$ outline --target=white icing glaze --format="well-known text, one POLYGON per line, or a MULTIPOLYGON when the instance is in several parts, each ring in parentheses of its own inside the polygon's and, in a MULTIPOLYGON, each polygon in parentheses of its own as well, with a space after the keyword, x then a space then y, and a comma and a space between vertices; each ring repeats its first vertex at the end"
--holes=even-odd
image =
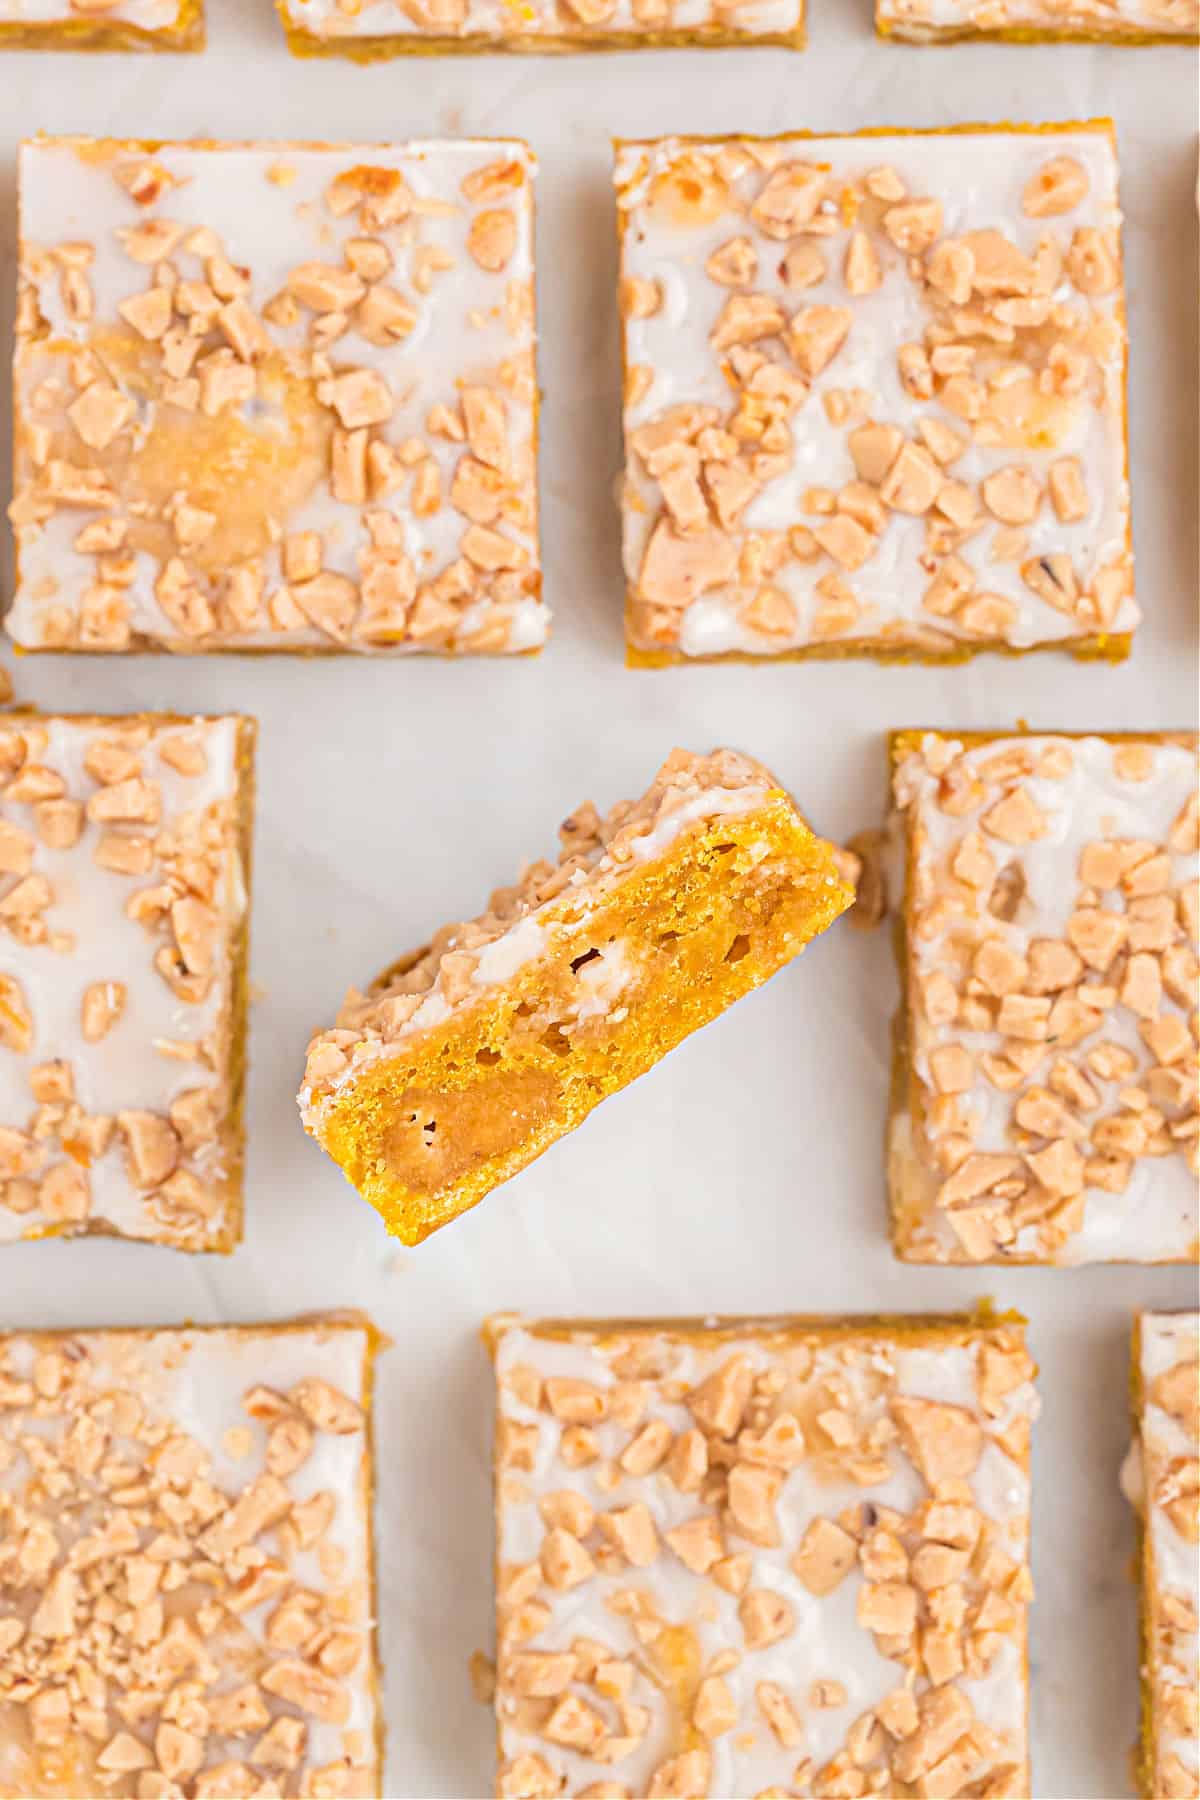
POLYGON ((144 31, 167 31, 177 24, 181 0, 117 0, 102 12, 94 11, 85 16, 70 0, 0 0, 0 24, 80 24, 85 22, 101 27, 108 24, 130 25, 144 31))
MULTIPOLYGON (((1159 1491, 1168 1462, 1177 1458, 1194 1460, 1200 1448, 1200 1421, 1193 1417, 1189 1428, 1153 1402, 1150 1396, 1154 1380, 1181 1362, 1195 1364, 1200 1357, 1200 1313, 1142 1314, 1139 1319, 1143 1394, 1140 1450, 1145 1473, 1144 1496, 1149 1544, 1146 1576, 1157 1595, 1175 1594, 1195 1609, 1200 1603, 1200 1547, 1182 1534, 1161 1503, 1159 1491)), ((1200 1643, 1196 1632, 1162 1629, 1151 1647, 1149 1672, 1157 1701, 1164 1686, 1182 1686, 1195 1695, 1200 1678, 1200 1643)), ((1175 1755, 1194 1776, 1200 1771, 1200 1738, 1194 1733, 1183 1735, 1163 1729, 1153 1746, 1159 1763, 1175 1755)))
POLYGON ((594 8, 555 4, 557 0, 462 0, 460 8, 450 4, 423 6, 419 0, 365 0, 363 5, 348 9, 336 0, 284 0, 283 13, 288 28, 328 42, 360 43, 364 40, 429 36, 461 38, 531 36, 604 38, 607 34, 708 29, 755 36, 797 32, 803 20, 802 0, 752 0, 736 6, 723 5, 721 0, 670 0, 663 11, 638 5, 636 0, 616 0, 604 17, 587 16, 594 8))
MULTIPOLYGON (((1022 777, 1022 784, 1050 823, 1044 837, 1016 849, 987 839, 1000 864, 1017 861, 1025 877, 1025 894, 1015 918, 1005 922, 987 909, 972 924, 956 912, 951 932, 909 933, 910 970, 917 980, 945 966, 948 946, 998 937, 1020 955, 1037 939, 1061 939, 1079 893, 1078 861, 1085 846, 1099 839, 1135 839, 1165 846, 1170 829, 1197 784, 1196 752, 1180 745, 1157 745, 1149 780, 1123 779, 1114 765, 1115 746, 1098 737, 1071 740, 1035 737, 991 740, 966 751, 961 763, 968 772, 1021 744, 1035 755, 1055 743, 1070 750, 1073 763, 1065 778, 1022 777)), ((1172 1155, 1136 1157, 1128 1187, 1118 1194, 1089 1185, 1083 1223, 1053 1260, 1068 1263, 1127 1260, 1145 1262, 1187 1257, 1200 1229, 1197 1183, 1181 1145, 1172 1155)), ((913 1073, 931 1096, 930 1053, 942 1045, 961 1044, 976 1059, 972 1081, 962 1100, 969 1111, 976 1149, 1003 1153, 1014 1148, 1013 1107, 1018 1095, 1001 1091, 983 1074, 978 1058, 1002 1050, 1000 1033, 968 1030, 956 1022, 935 1026, 914 1006, 910 1010, 910 1043, 913 1073)), ((911 833, 921 834, 917 880, 937 882, 957 847, 1001 791, 989 785, 986 799, 968 812, 952 815, 938 805, 938 777, 914 754, 896 772, 896 799, 911 833)), ((1105 1040, 1136 1055, 1140 1074, 1153 1065, 1133 1012, 1119 1004, 1105 1011, 1102 1028, 1082 1048, 1105 1040)), ((923 1224, 935 1242, 950 1250, 957 1241, 943 1214, 931 1205, 923 1224)), ((1172 853, 1172 883, 1184 884, 1200 874, 1200 856, 1172 853)), ((1038 1241, 1035 1225, 1019 1231, 1014 1249, 1037 1254, 1038 1241)), ((1104 1112, 1116 1109, 1119 1083, 1103 1085, 1104 1112)), ((1022 1084, 1021 1090, 1044 1083, 1047 1064, 1042 1064, 1022 1084)), ((1182 1010, 1165 994, 1162 1011, 1182 1010)), ((911 1147, 908 1122, 895 1121, 911 1147)), ((1106 895, 1105 905, 1122 903, 1106 895)))
POLYGON ((1025 27, 1043 31, 1053 36, 1075 33, 1106 35, 1130 31, 1170 36, 1194 36, 1199 22, 1195 0, 876 0, 876 18, 879 26, 919 36, 968 31, 987 33, 1025 27))
MULTIPOLYGON (((246 1414, 241 1399, 255 1385, 262 1384, 284 1394, 304 1379, 319 1378, 366 1407, 368 1335, 364 1328, 316 1322, 299 1327, 166 1330, 141 1335, 118 1330, 73 1332, 70 1341, 86 1350, 93 1385, 134 1390, 152 1420, 193 1438, 211 1458, 211 1481, 226 1494, 238 1494, 263 1472, 268 1426, 246 1414), (230 1429, 245 1430, 250 1444, 248 1455, 234 1459, 224 1439, 230 1429)), ((286 1480, 296 1503, 327 1491, 337 1506, 323 1543, 343 1556, 345 1569, 334 1582, 322 1569, 316 1550, 298 1550, 291 1568, 293 1581, 326 1597, 332 1588, 360 1590, 368 1606, 372 1589, 369 1447, 363 1430, 343 1434, 315 1431, 310 1455, 286 1480)), ((303 1769, 338 1761, 344 1755, 343 1732, 361 1732, 365 1747, 362 1758, 377 1783, 376 1735, 379 1724, 369 1647, 343 1681, 351 1707, 344 1727, 310 1717, 303 1769)), ((17 1337, 4 1340, 13 1377, 28 1378, 38 1351, 60 1347, 17 1337)), ((265 1665, 276 1658, 263 1633, 275 1601, 239 1615, 265 1665)), ((245 1759, 248 1740, 213 1736, 206 1741, 206 1764, 245 1759)), ((0 1494, 19 1491, 29 1467, 19 1455, 0 1474, 0 1494)), ((227 1676, 215 1691, 240 1684, 246 1664, 229 1655, 227 1676)), ((370 1633, 375 1622, 369 1611, 355 1618, 355 1626, 370 1633)), ((5 1780, 5 1732, 0 1728, 0 1786, 5 1780)), ((125 1453, 136 1459, 140 1448, 128 1443, 125 1453)), ((220 1634, 213 1640, 214 1656, 220 1657, 220 1634)))
MULTIPOLYGON (((29 1072, 46 1061, 64 1059, 73 1071, 75 1095, 86 1114, 111 1116, 125 1109, 165 1114, 173 1100, 190 1089, 228 1090, 229 1070, 167 1055, 155 1047, 162 1040, 198 1046, 218 1029, 232 1002, 232 946, 248 903, 239 848, 231 835, 215 905, 222 924, 214 946, 213 979, 207 997, 196 1003, 182 1003, 154 967, 153 958, 163 939, 126 915, 129 896, 155 883, 156 873, 129 877, 97 866, 93 856, 106 827, 87 820, 77 845, 61 851, 36 840, 31 869, 49 881, 55 896, 45 915, 52 934, 71 934, 75 948, 58 951, 46 944, 25 945, 6 932, 0 942, 0 972, 17 980, 33 1017, 33 1042, 28 1054, 0 1047, 0 1123, 24 1132, 35 1110, 29 1072), (87 1042, 81 1030, 81 1001, 89 985, 117 981, 128 993, 122 1017, 99 1042, 87 1042)), ((144 773, 161 786, 163 832, 184 817, 231 806, 237 791, 237 718, 227 717, 160 723, 141 757, 144 773), (183 776, 156 753, 161 740, 182 737, 202 743, 208 766, 197 776, 183 776)), ((109 1148, 90 1165, 91 1223, 134 1238, 170 1238, 127 1173, 120 1135, 115 1132, 109 1148)), ((69 798, 87 800, 100 786, 83 767, 88 747, 106 738, 105 728, 59 716, 29 722, 48 739, 35 758, 64 777, 69 798)), ((39 1213, 17 1214, 0 1203, 0 1242, 14 1241, 46 1224, 39 1213)), ((222 1175, 222 1148, 214 1142, 187 1163, 203 1179, 222 1175)), ((0 797, 0 820, 32 832, 32 807, 0 797)), ((0 891, 9 892, 18 878, 0 874, 0 891)), ((218 1216, 207 1228, 217 1234, 225 1222, 218 1216)))
MULTIPOLYGON (((49 139, 25 143, 20 154, 21 225, 39 308, 56 342, 87 343, 93 326, 69 318, 54 267, 31 262, 27 247, 88 242, 96 252, 88 269, 98 325, 120 327, 118 305, 146 288, 148 272, 127 256, 117 232, 152 218, 215 232, 228 259, 250 278, 246 301, 256 315, 286 288, 289 273, 305 262, 340 263, 349 242, 365 234, 356 209, 336 217, 324 201, 331 182, 349 170, 398 171, 416 199, 412 214, 397 226, 377 231, 395 262, 387 279, 414 308, 416 323, 400 341, 372 343, 351 324, 327 352, 334 370, 365 369, 383 376, 395 406, 391 417, 374 435, 394 447, 418 439, 439 468, 443 501, 436 511, 417 513, 406 493, 356 506, 334 498, 327 476, 318 480, 283 521, 286 534, 321 533, 323 569, 358 582, 371 541, 365 519, 380 508, 393 514, 418 583, 429 583, 457 561, 466 518, 448 498, 464 444, 426 430, 431 408, 456 409, 463 385, 497 386, 500 366, 533 365, 533 303, 506 306, 509 291, 532 290, 534 156, 523 143, 504 140, 415 141, 398 146, 265 144, 163 145, 152 156, 175 180, 154 207, 139 207, 113 176, 113 157, 87 154, 87 140, 49 139), (515 221, 515 245, 502 273, 484 270, 466 248, 468 232, 479 208, 463 199, 462 181, 499 161, 519 167, 525 178, 503 198, 515 221), (444 259, 431 276, 420 271, 430 256, 444 259)), ((43 521, 17 525, 21 577, 6 626, 17 643, 35 648, 44 641, 46 615, 56 606, 75 604, 96 578, 94 558, 75 549, 75 537, 89 514, 64 506, 43 521)), ((509 461, 529 518, 503 524, 532 571, 537 569, 534 410, 531 383, 506 388, 509 461)), ((535 598, 519 598, 464 609, 457 636, 500 617, 511 621, 508 651, 537 649, 547 638, 549 610, 535 598)), ((155 596, 159 559, 139 550, 130 596, 132 629, 176 648, 188 645, 155 596)), ((244 630, 218 630, 206 636, 203 647, 274 648, 330 647, 330 636, 313 624, 283 631, 264 625, 244 630)), ((234 413, 262 435, 265 453, 276 454, 289 435, 289 419, 275 399, 260 395, 234 413)), ((18 407, 26 406, 53 370, 35 342, 17 352, 18 407)), ((306 351, 311 315, 301 308, 295 325, 269 324, 270 343, 282 355, 298 358, 306 351)), ((134 448, 143 446, 164 412, 179 433, 177 410, 140 398, 134 448)), ((271 543, 260 558, 268 598, 283 582, 281 546, 271 543)), ((170 260, 183 281, 203 280, 206 261, 179 245, 170 260)), ((385 649, 351 637, 343 647, 374 654, 419 652, 426 645, 409 639, 385 649)), ((125 163, 147 160, 131 145, 125 163)))
MULTIPOLYGON (((849 336, 793 417, 791 466, 768 481, 750 502, 734 535, 824 523, 802 504, 808 488, 839 490, 857 476, 847 445, 848 424, 833 425, 821 401, 827 390, 861 388, 874 397, 869 417, 916 437, 919 418, 936 418, 964 433, 963 422, 934 402, 916 402, 901 385, 896 356, 902 344, 920 343, 932 314, 902 255, 875 232, 884 277, 875 292, 849 295, 842 276, 845 236, 769 239, 745 213, 765 178, 753 163, 731 182, 730 203, 680 223, 669 205, 655 205, 655 184, 689 155, 719 155, 722 144, 669 139, 622 144, 614 168, 622 220, 622 275, 658 284, 664 301, 655 313, 624 320, 626 366, 648 370, 650 383, 624 410, 626 444, 638 428, 684 402, 715 407, 723 418, 731 406, 729 377, 709 338, 731 294, 749 292, 779 300, 789 317, 808 305, 846 307, 853 316, 849 336), (742 290, 717 284, 705 271, 709 256, 735 236, 747 236, 758 251, 758 273, 742 290), (807 242, 822 248, 829 265, 826 278, 800 291, 786 287, 781 268, 788 249, 807 242)), ((778 144, 779 158, 830 168, 833 181, 853 181, 882 166, 896 170, 912 196, 934 196, 943 204, 943 236, 996 228, 1030 256, 1048 227, 1064 245, 1077 227, 1118 228, 1117 173, 1111 140, 1103 132, 1065 128, 1030 134, 990 131, 799 139, 778 144), (1065 154, 1077 160, 1088 173, 1088 195, 1066 219, 1026 217, 1020 200, 1025 186, 1049 160, 1065 154)), ((955 480, 975 487, 992 472, 1019 463, 1044 486, 1047 468, 1061 456, 1078 457, 1089 499, 1085 518, 1061 524, 1048 502, 1041 506, 1016 560, 992 561, 990 547, 1000 528, 990 519, 954 552, 976 573, 979 588, 1014 604, 1017 619, 1001 640, 1019 647, 1088 634, 1076 618, 1051 606, 1023 583, 1020 563, 1060 551, 1071 556, 1082 583, 1124 552, 1128 527, 1122 387, 1123 331, 1117 330, 1099 360, 1095 391, 1069 406, 1051 448, 970 445, 949 470, 955 480)), ((844 576, 861 607, 861 625, 840 635, 911 643, 931 629, 979 642, 956 617, 935 616, 921 604, 931 579, 924 518, 892 512, 866 564, 844 576)), ((843 573, 827 556, 811 562, 786 561, 768 578, 797 608, 797 628, 764 636, 741 619, 748 590, 726 581, 692 602, 683 614, 678 647, 686 657, 736 652, 776 653, 813 642, 818 580, 843 573)), ((633 590, 661 507, 660 489, 635 453, 628 451, 623 522, 625 572, 633 590)), ((1141 616, 1128 596, 1109 628, 1128 632, 1141 616)), ((1118 321, 1120 293, 1092 300, 1098 318, 1118 321)), ((1065 276, 1055 299, 1080 299, 1065 276)), ((774 140, 743 140, 770 152, 774 140)))
MULTIPOLYGON (((811 1756, 815 1772, 839 1750, 853 1722, 904 1683, 904 1670, 882 1655, 855 1615, 863 1577, 857 1565, 831 1594, 814 1597, 790 1565, 808 1522, 865 1502, 910 1512, 928 1492, 915 1466, 894 1447, 889 1478, 865 1486, 804 1461, 787 1471, 775 1507, 781 1543, 772 1549, 749 1542, 725 1516, 726 1550, 751 1553, 750 1588, 765 1587, 785 1597, 795 1617, 791 1633, 767 1648, 746 1653, 723 1675, 736 1703, 739 1724, 708 1742, 713 1767, 707 1793, 721 1797, 752 1795, 774 1787, 809 1796, 809 1780, 796 1785, 796 1764, 811 1756), (803 1718, 804 1740, 789 1750, 780 1745, 758 1711, 754 1690, 764 1680, 779 1684, 803 1718), (815 1682, 841 1682, 845 1703, 821 1709, 808 1700, 815 1682)), ((632 1794, 644 1793, 657 1763, 679 1752, 684 1725, 671 1682, 652 1674, 628 1623, 605 1603, 630 1587, 650 1595, 658 1617, 694 1637, 698 1655, 687 1687, 720 1652, 744 1650, 738 1598, 691 1571, 665 1545, 651 1566, 602 1571, 566 1592, 539 1587, 538 1598, 551 1608, 549 1624, 518 1646, 522 1651, 567 1648, 578 1639, 597 1640, 637 1665, 630 1701, 650 1709, 651 1724, 639 1746, 613 1766, 523 1732, 503 1691, 503 1654, 497 1704, 501 1761, 536 1752, 565 1774, 568 1795, 602 1779, 621 1781, 632 1794)), ((567 1487, 583 1495, 598 1512, 644 1502, 660 1536, 707 1511, 695 1493, 681 1493, 664 1471, 623 1480, 614 1490, 595 1479, 625 1448, 634 1432, 607 1419, 589 1427, 600 1445, 596 1462, 572 1469, 556 1457, 561 1428, 555 1418, 522 1402, 505 1380, 517 1367, 584 1381, 606 1391, 615 1384, 603 1344, 592 1345, 582 1328, 569 1339, 550 1338, 517 1322, 503 1330, 496 1352, 499 1417, 538 1430, 534 1467, 500 1476, 497 1505, 499 1567, 535 1560, 546 1529, 537 1506, 546 1495, 567 1487)), ((948 1401, 977 1413, 975 1344, 912 1349, 867 1330, 849 1342, 819 1345, 790 1388, 830 1379, 846 1386, 864 1426, 884 1416, 889 1391, 948 1401)), ((730 1333, 714 1345, 650 1327, 636 1337, 657 1345, 653 1366, 669 1376, 673 1393, 693 1387, 734 1356, 746 1356, 755 1372, 801 1366, 751 1334, 730 1333)), ((982 1679, 965 1685, 981 1722, 1000 1734, 998 1761, 1025 1762, 1024 1633, 1019 1630, 982 1679)), ((1028 1555, 1028 1481, 990 1438, 970 1484, 975 1505, 996 1523, 1008 1553, 1023 1563, 1028 1555)), ((695 1424, 690 1411, 650 1382, 643 1422, 662 1419, 676 1434, 695 1424)), ((1013 1396, 1018 1410, 1036 1411, 1032 1387, 1025 1383, 1013 1396)))

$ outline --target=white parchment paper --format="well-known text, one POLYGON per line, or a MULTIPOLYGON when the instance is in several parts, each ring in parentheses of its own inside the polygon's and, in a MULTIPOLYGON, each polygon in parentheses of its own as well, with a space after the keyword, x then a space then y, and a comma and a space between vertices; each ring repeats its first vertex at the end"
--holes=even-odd
POLYGON ((1128 1793, 1137 1678, 1131 1523, 1115 1483, 1126 1436, 1127 1325, 1133 1308, 1192 1304, 1197 1282, 1189 1270, 921 1271, 894 1262, 885 1235, 881 1140, 894 983, 887 940, 839 927, 764 990, 701 1034, 469 1217, 414 1252, 400 1251, 299 1128, 293 1098, 309 1028, 330 1019, 341 995, 448 918, 469 915, 521 859, 549 849, 559 819, 585 795, 602 804, 638 791, 671 745, 737 744, 771 764, 824 831, 847 835, 880 812, 888 726, 1167 727, 1194 724, 1196 701, 1196 63, 1194 51, 970 46, 918 51, 873 40, 867 0, 813 0, 808 51, 647 52, 562 59, 421 59, 369 68, 288 60, 269 0, 211 0, 211 48, 200 58, 0 55, 0 324, 9 357, 16 140, 38 129, 140 135, 383 139, 442 133, 524 134, 538 150, 545 563, 558 632, 545 658, 520 664, 217 658, 24 659, 16 670, 20 696, 50 708, 248 710, 262 719, 254 929, 247 1243, 231 1261, 97 1242, 19 1246, 0 1256, 2 1326, 254 1320, 339 1304, 363 1306, 394 1339, 379 1380, 378 1538, 391 1800, 481 1800, 493 1781, 491 1719, 469 1696, 467 1655, 490 1640, 489 1374, 476 1329, 486 1312, 606 1313, 948 1308, 989 1293, 1028 1312, 1046 1407, 1035 1440, 1034 1768, 1040 1800, 1114 1800, 1128 1793), (1116 671, 1054 657, 933 671, 854 664, 625 672, 613 479, 620 459, 611 136, 1115 115, 1122 160, 1132 344, 1133 473, 1138 590, 1146 618, 1132 661, 1116 671))

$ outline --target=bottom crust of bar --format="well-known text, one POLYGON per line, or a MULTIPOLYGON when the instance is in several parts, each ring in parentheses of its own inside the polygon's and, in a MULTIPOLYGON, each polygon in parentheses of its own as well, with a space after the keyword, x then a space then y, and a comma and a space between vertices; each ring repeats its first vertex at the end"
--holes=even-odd
POLYGON ((703 656, 689 656, 677 651, 649 651, 627 641, 625 663, 630 669, 654 669, 723 663, 765 664, 860 659, 889 664, 917 664, 939 666, 962 664, 984 653, 1015 657, 1058 651, 1080 661, 1100 661, 1115 665, 1127 659, 1132 647, 1132 633, 1118 633, 1068 640, 1051 640, 1019 648, 999 643, 955 644, 944 649, 902 646, 871 639, 835 640, 801 646, 774 653, 732 651, 703 656))
POLYGON ((657 1316, 582 1318, 569 1317, 530 1318, 516 1312, 491 1314, 482 1324, 481 1337, 490 1356, 507 1329, 517 1324, 543 1337, 566 1339, 581 1331, 601 1342, 633 1332, 665 1332, 707 1345, 717 1345, 729 1337, 767 1338, 816 1335, 829 1339, 867 1335, 895 1336, 922 1343, 968 1340, 981 1332, 1012 1326, 1024 1329, 1029 1321, 1018 1309, 998 1309, 986 1298, 966 1310, 946 1312, 801 1314, 657 1316))
POLYGON ((806 26, 803 21, 793 32, 767 33, 710 27, 656 31, 610 31, 582 26, 568 33, 548 34, 516 31, 502 35, 476 34, 461 35, 403 34, 355 39, 318 37, 286 24, 285 33, 290 53, 301 58, 338 57, 365 65, 411 56, 440 56, 460 54, 566 54, 587 52, 677 48, 705 48, 718 49, 763 47, 802 50, 807 45, 806 26))
POLYGON ((744 815, 718 817, 622 886, 489 997, 421 1037, 409 1055, 398 1044, 323 1102, 312 1133, 399 1239, 413 1245, 473 1206, 583 1121, 598 1103, 642 1075, 682 1040, 773 974, 849 906, 852 892, 837 879, 828 847, 798 824, 789 802, 770 802, 744 815), (577 965, 604 946, 629 942, 640 961, 616 1015, 589 1018, 579 1034, 577 965), (760 867, 764 839, 780 853, 778 875, 769 883, 760 867))
POLYGON ((203 0, 182 0, 175 25, 165 30, 152 31, 117 21, 79 19, 63 22, 0 24, 0 51, 28 49, 109 52, 199 52, 205 48, 206 34, 203 0))
POLYGON ((972 41, 1025 45, 1074 44, 1109 45, 1128 47, 1192 46, 1200 44, 1200 32, 1155 32, 1120 26, 1108 30, 1080 28, 1057 29, 1018 25, 984 30, 968 24, 937 28, 911 24, 892 24, 876 19, 876 35, 884 40, 909 46, 930 47, 972 41))

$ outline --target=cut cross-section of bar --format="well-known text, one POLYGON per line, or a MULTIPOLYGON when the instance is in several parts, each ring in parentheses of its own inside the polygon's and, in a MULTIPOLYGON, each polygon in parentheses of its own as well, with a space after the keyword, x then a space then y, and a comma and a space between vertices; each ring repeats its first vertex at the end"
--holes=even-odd
POLYGON ((0 720, 0 1241, 105 1232, 191 1251, 231 1251, 241 1237, 250 860, 254 802, 254 722, 240 717, 9 715, 0 720))
POLYGON ((40 1800, 103 1795, 115 1800, 242 1800, 265 1794, 375 1800, 383 1791, 372 1545, 371 1373, 380 1338, 362 1314, 346 1313, 247 1327, 17 1332, 0 1337, 0 1455, 4 1468, 5 1554, 0 1560, 0 1794, 40 1800))
POLYGON ((902 1003, 897 1029, 888 1157, 893 1235, 902 1259, 939 1262, 1169 1262, 1195 1259, 1200 1236, 1196 1018, 1198 890, 1197 741, 1194 734, 946 734, 914 731, 895 733, 891 748, 895 820, 905 859, 904 891, 898 902, 902 1003))
POLYGON ((853 893, 838 875, 831 846, 813 835, 790 798, 762 766, 730 750, 699 757, 677 750, 639 801, 618 805, 603 820, 589 803, 562 826, 560 861, 534 863, 517 886, 497 891, 479 919, 443 928, 429 947, 395 964, 365 996, 352 991, 334 1029, 320 1032, 310 1045, 300 1100, 305 1126, 401 1239, 414 1243, 468 1208, 577 1125, 600 1101, 642 1074, 685 1037, 772 975, 851 904, 853 893))
POLYGON ((1146 1800, 1194 1800, 1200 1792, 1200 1727, 1197 1716, 1200 1652, 1197 1609, 1200 1604, 1200 1552, 1197 1541, 1197 1466, 1200 1449, 1200 1313, 1139 1314, 1133 1340, 1134 1447, 1126 1467, 1126 1483, 1139 1511, 1141 1536, 1142 1698, 1140 1790, 1146 1800))
POLYGON ((1020 1319, 980 1317, 526 1322, 507 1316, 487 1327, 496 1367, 497 1711, 500 1796, 710 1797, 875 1795, 1028 1797, 1029 1444, 1037 1401, 1020 1319))

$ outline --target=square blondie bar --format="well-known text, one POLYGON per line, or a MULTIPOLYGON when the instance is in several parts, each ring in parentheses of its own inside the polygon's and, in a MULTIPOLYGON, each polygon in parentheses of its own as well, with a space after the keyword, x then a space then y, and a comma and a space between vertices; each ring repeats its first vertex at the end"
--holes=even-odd
POLYGON ((22 649, 505 653, 536 650, 545 639, 548 613, 541 601, 537 525, 531 153, 519 142, 468 140, 391 146, 132 142, 75 138, 30 141, 20 151, 21 275, 15 364, 17 589, 7 628, 22 649))
POLYGON ((488 1328, 496 1370, 497 1713, 501 1796, 715 1796, 908 1794, 935 1798, 1028 1796, 1029 1436, 1037 1405, 1020 1319, 981 1317, 533 1322, 499 1317, 488 1328))
POLYGON ((205 0, 0 0, 0 49, 137 50, 196 51, 203 48, 205 37, 205 0))
POLYGON ((1116 160, 1112 125, 1100 120, 1077 124, 766 138, 666 139, 618 144, 615 170, 621 251, 626 463, 622 505, 629 661, 642 666, 699 659, 858 655, 951 662, 982 650, 1066 649, 1079 656, 1123 657, 1139 615, 1133 599, 1124 393, 1126 352, 1116 160))
POLYGON ((1200 1604, 1200 1551, 1197 1546, 1198 1471, 1200 1452, 1200 1313, 1142 1314, 1137 1317, 1133 1339, 1134 1448, 1130 1463, 1141 1524, 1142 1724, 1139 1789, 1146 1800, 1194 1800, 1200 1792, 1200 1725, 1197 1718, 1200 1677, 1197 1609, 1200 1604))
POLYGON ((497 891, 479 918, 440 929, 430 945, 397 962, 365 995, 352 990, 334 1028, 318 1032, 309 1047, 300 1103, 304 1125, 401 1240, 413 1244, 460 1214, 582 1122, 599 1102, 648 1070, 669 1050, 777 971, 851 904, 854 892, 838 875, 831 846, 813 835, 790 798, 762 765, 727 749, 703 757, 676 750, 639 801, 620 803, 602 818, 588 802, 560 827, 560 859, 529 864, 515 886, 497 891))
POLYGON ((0 718, 0 1242, 100 1232, 190 1250, 230 1251, 240 1239, 250 873, 255 723, 242 717, 6 715, 0 718))
POLYGON ((675 47, 727 47, 757 44, 802 48, 805 41, 805 0, 560 0, 437 0, 275 0, 292 50, 299 56, 342 55, 364 63, 410 54, 500 51, 546 52, 675 47))
POLYGON ((945 1262, 1170 1262, 1196 1259, 1198 1242, 1196 981, 1197 885, 1197 741, 1194 734, 944 734, 914 731, 895 734, 891 747, 893 795, 906 872, 898 929, 902 987, 889 1137, 889 1177, 895 1246, 905 1260, 945 1262))
POLYGON ((1200 8, 1196 0, 876 0, 875 17, 878 35, 914 44, 941 44, 975 38, 1020 43, 1075 42, 1129 44, 1195 43, 1200 40, 1200 8))
POLYGON ((361 1314, 329 1314, 272 1326, 11 1333, 0 1337, 0 1450, 4 1471, 5 1530, 0 1576, 0 1793, 35 1800, 104 1795, 117 1800, 234 1800, 287 1795, 366 1800, 382 1794, 382 1725, 375 1644, 370 1415, 372 1361, 379 1339, 361 1314))

